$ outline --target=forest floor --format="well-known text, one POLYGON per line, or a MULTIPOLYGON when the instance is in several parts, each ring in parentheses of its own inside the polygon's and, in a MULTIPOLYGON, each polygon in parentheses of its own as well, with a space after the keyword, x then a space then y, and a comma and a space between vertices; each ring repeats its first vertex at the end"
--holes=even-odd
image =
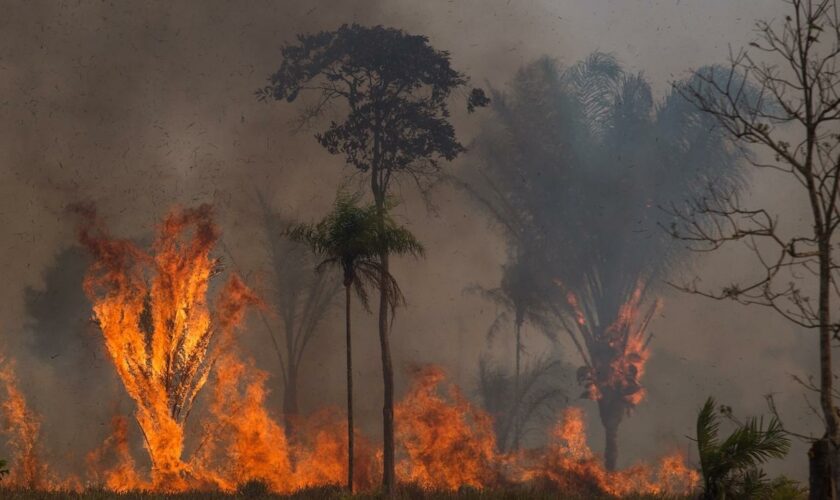
MULTIPOLYGON (((256 500, 260 499, 273 500, 302 500, 306 499, 325 500, 351 499, 358 500, 375 500, 383 497, 374 493, 365 493, 350 495, 340 489, 334 488, 319 488, 304 490, 288 495, 267 494, 263 492, 249 491, 234 493, 212 492, 191 492, 172 494, 137 492, 117 493, 104 490, 89 490, 82 492, 49 492, 34 490, 1 488, 0 497, 4 500, 195 500, 256 500)), ((567 495, 556 491, 519 489, 515 488, 502 490, 476 490, 457 492, 433 492, 413 488, 400 490, 397 496, 398 500, 448 500, 452 499, 465 500, 516 500, 520 499, 555 500, 588 500, 596 498, 590 494, 582 495, 567 495)), ((625 496, 629 500, 686 500, 690 497, 658 496, 625 496)), ((612 498, 604 495, 604 499, 612 498)))

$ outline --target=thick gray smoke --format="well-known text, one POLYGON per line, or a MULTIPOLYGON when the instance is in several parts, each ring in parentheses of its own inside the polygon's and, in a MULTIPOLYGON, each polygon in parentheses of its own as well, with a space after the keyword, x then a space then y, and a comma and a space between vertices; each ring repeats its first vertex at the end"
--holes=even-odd
MULTIPOLYGON (((252 93, 278 65, 279 47, 298 33, 335 28, 345 22, 388 25, 429 36, 433 47, 451 51, 454 66, 477 82, 503 88, 519 67, 545 54, 569 65, 594 51, 612 53, 630 72, 643 71, 657 101, 666 95, 671 80, 684 77, 690 69, 725 60, 728 43, 736 47, 749 43, 752 19, 780 17, 781 2, 723 0, 626 2, 599 0, 573 2, 488 0, 446 1, 321 1, 309 2, 138 2, 134 3, 6 2, 0 25, 0 215, 1 331, 4 350, 16 359, 31 406, 44 414, 45 428, 56 428, 49 444, 53 457, 70 460, 107 432, 107 419, 122 396, 102 362, 95 339, 84 327, 83 299, 62 287, 77 280, 78 269, 66 254, 74 242, 74 220, 63 211, 66 204, 81 200, 94 201, 116 235, 146 238, 168 207, 213 202, 224 236, 229 270, 237 270, 255 288, 266 292, 273 277, 255 187, 259 187, 275 209, 309 221, 324 213, 349 170, 317 146, 310 129, 292 133, 299 106, 258 103, 252 93), (53 321, 38 321, 37 293, 53 294, 58 286, 67 299, 53 321), (82 384, 90 392, 61 391, 62 376, 73 369, 71 359, 82 363, 67 384, 82 384), (69 439, 75 429, 85 429, 85 442, 69 439), (63 415, 80 415, 70 422, 63 415)), ((622 466, 676 446, 687 447, 695 412, 710 393, 742 414, 766 412, 762 394, 775 392, 787 425, 806 433, 817 428, 789 374, 808 375, 815 362, 814 339, 765 313, 666 292, 664 309, 653 323, 653 354, 644 380, 650 396, 622 426, 622 466)), ((398 262, 394 269, 410 303, 397 317, 393 338, 399 393, 407 383, 400 366, 428 362, 442 364, 468 393, 475 390, 479 355, 486 350, 486 328, 495 315, 494 306, 462 291, 471 283, 493 289, 499 282, 507 250, 502 236, 462 192, 444 187, 433 195, 437 210, 428 212, 408 181, 400 187, 405 200, 397 212, 429 249, 425 262, 398 262)), ((302 363, 300 404, 303 411, 343 402, 341 336, 331 315, 302 363)), ((356 381, 367 397, 358 402, 357 418, 367 433, 377 437, 381 403, 377 344, 373 320, 360 319, 356 381)), ((283 396, 276 361, 266 330, 255 317, 241 339, 261 367, 271 372, 272 402, 279 416, 283 396)), ((695 270, 710 280, 727 281, 749 271, 749 254, 736 252, 695 260, 695 270)), ((755 182, 748 195, 781 208, 792 201, 783 188, 755 182)), ((489 113, 453 117, 462 142, 468 145, 489 113)), ((801 446, 778 469, 802 478, 806 461, 801 446)), ((592 424, 592 446, 601 447, 595 405, 582 401, 592 424)), ((580 363, 570 349, 562 354, 571 365, 580 363)))

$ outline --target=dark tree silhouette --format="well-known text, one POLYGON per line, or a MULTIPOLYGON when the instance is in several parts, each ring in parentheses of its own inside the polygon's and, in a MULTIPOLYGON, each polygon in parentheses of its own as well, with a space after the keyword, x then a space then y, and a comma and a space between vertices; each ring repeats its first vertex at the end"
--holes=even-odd
POLYGON ((91 319, 91 303, 82 291, 83 281, 91 259, 82 247, 73 245, 60 250, 42 273, 42 284, 24 289, 25 328, 27 335, 26 349, 34 357, 48 367, 53 376, 32 389, 51 396, 40 398, 43 413, 47 420, 42 429, 48 441, 64 443, 74 449, 92 448, 98 444, 100 436, 64 424, 69 417, 91 422, 107 420, 115 402, 125 400, 95 324, 91 319), (97 386, 97 391, 90 391, 92 385, 97 386), (106 399, 102 394, 110 394, 106 399), (58 418, 54 423, 50 418, 58 418))
MULTIPOLYGON (((382 265, 378 258, 382 253, 421 256, 424 248, 408 230, 398 226, 390 217, 376 206, 358 207, 356 198, 340 194, 335 203, 332 212, 316 225, 303 224, 291 227, 288 234, 292 240, 307 244, 317 256, 323 259, 317 267, 320 272, 329 267, 337 267, 341 270, 345 296, 348 445, 348 491, 353 492, 354 456, 354 445, 351 322, 351 288, 355 291, 365 308, 369 311, 369 305, 367 289, 373 285, 381 287, 382 265)), ((405 302, 395 278, 386 273, 390 310, 405 302)))
POLYGON ((327 311, 340 291, 340 282, 334 279, 329 272, 312 273, 311 269, 317 264, 315 256, 306 245, 284 238, 284 233, 292 223, 289 219, 270 207, 262 194, 258 192, 257 197, 262 211, 268 252, 274 273, 272 290, 276 309, 282 326, 282 349, 270 325, 266 320, 280 363, 284 391, 283 408, 285 429, 288 437, 293 438, 296 422, 299 417, 298 393, 300 368, 307 348, 317 333, 327 311))
MULTIPOLYGON (((375 204, 384 216, 389 189, 396 176, 408 176, 423 190, 438 175, 442 161, 450 161, 464 151, 451 124, 448 103, 451 93, 468 86, 468 78, 451 67, 449 52, 433 49, 428 38, 381 26, 367 27, 355 25, 342 25, 334 31, 298 36, 297 41, 281 48, 281 66, 270 78, 267 86, 257 91, 258 99, 294 101, 302 92, 314 94, 314 99, 302 116, 303 122, 319 116, 326 107, 336 104, 344 118, 331 121, 326 130, 315 135, 316 139, 329 153, 343 155, 347 163, 367 178, 375 204)), ((394 479, 393 369, 390 350, 387 284, 390 257, 384 252, 380 257, 382 272, 380 287, 379 324, 384 390, 383 421, 383 486, 387 495, 393 495, 394 479)), ((481 89, 472 89, 467 96, 468 112, 489 102, 481 89)))
POLYGON ((710 193, 687 207, 676 207, 671 211, 680 218, 671 228, 672 235, 705 252, 731 243, 744 242, 754 254, 758 273, 744 282, 729 284, 717 290, 702 290, 692 283, 681 288, 710 297, 770 308, 791 323, 818 332, 819 358, 819 382, 806 384, 819 396, 823 435, 813 441, 810 451, 810 499, 840 498, 840 409, 837 402, 836 374, 832 370, 832 342, 840 339, 840 321, 832 316, 840 290, 837 279, 840 268, 835 261, 840 213, 840 62, 840 19, 836 0, 789 0, 788 16, 777 22, 760 21, 756 23, 757 40, 750 44, 752 49, 731 54, 729 67, 701 70, 694 81, 677 87, 697 108, 714 119, 738 145, 767 153, 767 158, 750 158, 750 163, 762 174, 773 171, 800 188, 811 220, 785 228, 783 219, 796 217, 789 208, 775 214, 772 209, 748 206, 733 192, 713 184, 710 193), (767 59, 754 58, 756 53, 767 59))
MULTIPOLYGON (((577 377, 586 390, 581 396, 596 400, 606 435, 605 461, 608 468, 615 468, 618 454, 617 430, 622 420, 644 396, 641 378, 650 338, 647 327, 656 309, 658 282, 680 258, 679 246, 656 227, 668 218, 658 207, 689 198, 710 179, 733 189, 740 185, 737 158, 711 120, 673 92, 657 105, 642 74, 627 74, 612 56, 596 52, 576 65, 561 70, 552 59, 542 58, 519 71, 506 92, 493 91, 495 120, 487 124, 476 143, 477 159, 453 182, 470 192, 501 229, 508 242, 511 263, 527 254, 539 262, 531 284, 565 331, 583 361, 577 377)), ((545 332, 554 339, 556 330, 545 332)))

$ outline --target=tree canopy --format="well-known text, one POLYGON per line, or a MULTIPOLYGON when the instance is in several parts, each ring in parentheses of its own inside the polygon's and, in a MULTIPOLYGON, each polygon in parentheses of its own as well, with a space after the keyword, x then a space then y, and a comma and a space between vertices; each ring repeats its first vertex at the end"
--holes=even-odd
MULTIPOLYGON (((384 252, 391 254, 419 256, 423 254, 423 246, 407 229, 399 225, 387 213, 383 215, 375 205, 358 206, 358 197, 345 194, 339 194, 330 213, 316 225, 301 224, 290 227, 289 232, 290 239, 307 244, 322 260, 318 266, 319 270, 334 265, 341 269, 345 286, 353 286, 364 307, 369 308, 368 289, 379 285, 382 272, 379 256, 384 252)), ((405 301, 396 281, 391 275, 386 274, 391 310, 405 301)))
MULTIPOLYGON (((316 96, 303 115, 304 120, 317 116, 328 106, 340 103, 344 119, 331 120, 327 128, 316 135, 316 139, 329 153, 343 155, 348 163, 363 172, 371 172, 384 195, 394 172, 406 173, 418 180, 438 171, 441 160, 451 160, 464 151, 450 122, 449 97, 455 91, 469 85, 468 77, 452 68, 448 51, 434 50, 426 36, 408 34, 402 30, 380 26, 368 27, 344 24, 336 30, 297 36, 297 42, 281 48, 281 66, 269 79, 269 84, 256 92, 259 99, 295 101, 302 92, 311 91, 316 96)), ((467 110, 486 105, 489 101, 482 90, 473 88, 467 94, 467 110)))

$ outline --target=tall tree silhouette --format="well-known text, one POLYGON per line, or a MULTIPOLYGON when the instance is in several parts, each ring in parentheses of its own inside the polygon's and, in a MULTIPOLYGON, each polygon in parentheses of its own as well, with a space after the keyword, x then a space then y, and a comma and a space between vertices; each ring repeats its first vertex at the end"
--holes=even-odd
MULTIPOLYGON (((423 189, 438 175, 442 162, 451 160, 464 151, 450 122, 449 97, 455 91, 469 85, 466 76, 451 67, 449 52, 434 49, 426 36, 411 35, 401 30, 379 26, 366 27, 353 24, 342 26, 334 31, 298 36, 297 41, 281 48, 281 66, 269 79, 269 84, 256 92, 259 99, 294 101, 302 92, 313 94, 314 99, 301 117, 305 121, 319 116, 325 108, 337 103, 336 111, 343 113, 343 118, 333 120, 327 128, 314 136, 329 153, 343 155, 347 163, 366 176, 374 201, 384 221, 389 190, 396 176, 406 176, 423 189)), ((379 309, 379 326, 384 388, 383 423, 383 484, 386 494, 393 495, 394 479, 393 373, 389 333, 390 324, 387 290, 389 255, 385 252, 380 255, 381 275, 379 309)), ((467 95, 467 111, 489 103, 483 91, 473 88, 467 95)))
MULTIPOLYGON (((354 451, 353 400, 351 334, 351 289, 355 289, 356 294, 366 309, 369 310, 367 287, 374 285, 381 286, 382 265, 378 258, 382 253, 420 256, 424 249, 409 231, 399 226, 376 206, 358 207, 356 199, 345 195, 339 195, 330 214, 316 225, 298 225, 291 228, 289 233, 290 239, 308 244, 313 252, 323 259, 317 267, 321 270, 333 266, 340 269, 345 292, 347 395, 348 441, 348 489, 353 492, 354 451)), ((395 279, 388 272, 387 279, 389 306, 392 310, 405 301, 395 279)))
MULTIPOLYGON (((585 389, 582 396, 597 401, 606 436, 605 461, 610 470, 616 466, 618 451, 617 430, 622 420, 645 396, 641 381, 650 338, 647 327, 656 310, 658 282, 680 258, 679 247, 656 226, 667 223, 668 216, 657 207, 690 198, 710 179, 735 190, 740 183, 737 157, 713 122, 672 91, 659 105, 654 102, 649 85, 642 75, 626 73, 614 57, 597 52, 580 62, 563 70, 550 58, 542 58, 521 69, 505 92, 493 91, 494 119, 485 126, 477 142, 475 162, 453 181, 470 192, 500 227, 509 244, 513 262, 521 255, 533 255, 540 263, 531 286, 540 293, 583 361, 577 377, 585 389)), ((556 339, 556 330, 546 332, 556 339)))
POLYGON ((299 416, 298 392, 299 384, 299 374, 306 350, 317 333, 328 309, 340 291, 340 282, 334 279, 329 272, 313 273, 309 270, 316 264, 316 257, 306 245, 289 239, 283 235, 292 224, 291 220, 271 207, 261 193, 256 193, 262 211, 268 252, 274 273, 272 290, 275 304, 283 330, 281 347, 274 336, 274 332, 270 330, 281 366, 282 380, 284 388, 283 407, 285 429, 289 437, 293 437, 296 421, 299 416))

